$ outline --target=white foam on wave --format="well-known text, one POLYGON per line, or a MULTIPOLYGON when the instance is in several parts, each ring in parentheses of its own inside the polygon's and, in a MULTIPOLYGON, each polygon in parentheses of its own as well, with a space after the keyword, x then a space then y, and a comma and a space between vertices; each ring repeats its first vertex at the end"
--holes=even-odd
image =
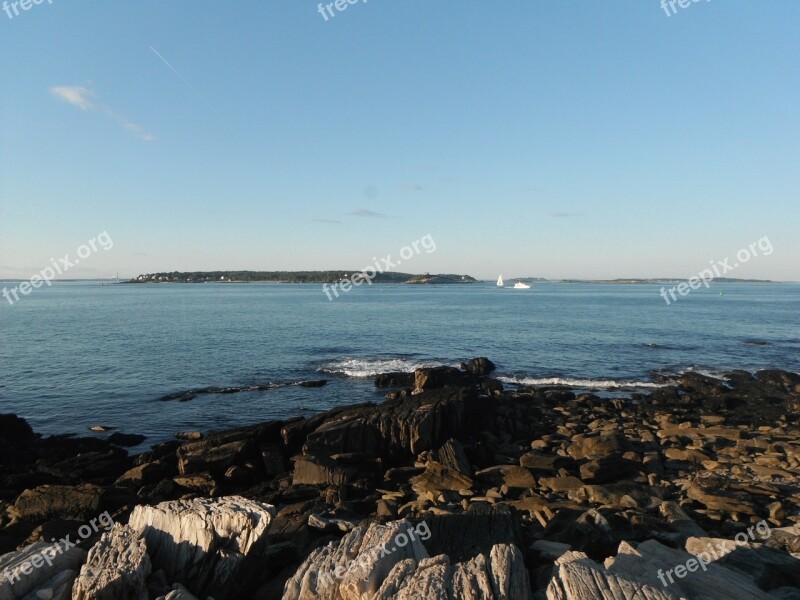
POLYGON ((671 383, 661 383, 637 381, 610 380, 578 379, 556 377, 546 378, 514 377, 501 377, 497 378, 506 383, 530 386, 565 386, 574 388, 589 389, 631 389, 656 388, 668 387, 674 384, 671 383))
POLYGON ((370 358, 349 358, 331 361, 321 366, 318 370, 327 373, 343 375, 348 377, 359 378, 372 377, 381 373, 398 372, 412 372, 416 369, 424 367, 443 366, 458 366, 458 364, 450 364, 434 361, 423 361, 407 358, 390 358, 386 359, 370 358))

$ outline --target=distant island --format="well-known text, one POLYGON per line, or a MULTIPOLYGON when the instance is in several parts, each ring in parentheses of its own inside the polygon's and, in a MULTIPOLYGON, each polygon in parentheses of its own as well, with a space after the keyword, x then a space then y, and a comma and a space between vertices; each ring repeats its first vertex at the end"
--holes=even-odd
MULTIPOLYGON (((595 280, 569 279, 557 280, 558 283, 580 283, 603 284, 654 284, 675 283, 687 280, 689 278, 658 278, 648 279, 626 278, 621 278, 610 280, 595 280)), ((719 283, 779 283, 769 280, 715 277, 712 282, 719 283)))
MULTIPOLYGON (((346 280, 349 276, 362 271, 356 270, 338 270, 336 271, 223 271, 199 272, 164 272, 143 274, 121 283, 137 284, 156 283, 255 283, 259 282, 276 283, 293 283, 332 284, 346 280)), ((379 272, 371 279, 375 283, 425 284, 464 284, 477 283, 476 279, 468 275, 450 274, 416 274, 393 272, 379 272)))

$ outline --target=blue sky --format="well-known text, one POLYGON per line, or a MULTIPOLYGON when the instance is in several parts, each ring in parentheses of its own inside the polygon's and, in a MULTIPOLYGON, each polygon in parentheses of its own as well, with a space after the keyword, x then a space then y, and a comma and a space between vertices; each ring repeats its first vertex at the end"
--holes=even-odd
POLYGON ((800 149, 799 4, 794 0, 699 2, 668 17, 657 0, 551 2, 512 0, 502 3, 417 0, 358 2, 325 22, 312 1, 193 2, 47 0, 12 18, 0 11, 2 114, 0 118, 0 277, 26 278, 105 230, 115 247, 86 259, 71 275, 85 277, 172 270, 356 268, 430 234, 438 248, 403 265, 413 272, 461 272, 479 276, 608 277, 689 276, 767 235, 775 252, 749 261, 730 276, 800 280, 800 149))

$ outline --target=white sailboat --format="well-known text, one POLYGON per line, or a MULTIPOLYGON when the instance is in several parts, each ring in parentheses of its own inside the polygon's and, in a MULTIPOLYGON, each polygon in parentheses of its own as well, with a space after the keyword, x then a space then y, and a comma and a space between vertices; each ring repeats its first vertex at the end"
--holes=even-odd
POLYGON ((502 276, 503 275, 500 275, 497 281, 497 286, 500 287, 504 287, 504 282, 502 276))

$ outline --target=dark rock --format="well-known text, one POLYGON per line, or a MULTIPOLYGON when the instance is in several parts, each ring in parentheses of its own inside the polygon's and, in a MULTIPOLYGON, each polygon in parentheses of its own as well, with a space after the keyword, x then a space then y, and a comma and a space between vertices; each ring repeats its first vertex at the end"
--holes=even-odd
POLYGON ((386 402, 379 406, 364 406, 340 411, 322 420, 319 426, 308 434, 304 449, 309 453, 324 452, 332 454, 350 452, 372 452, 380 455, 389 461, 416 455, 425 450, 430 450, 444 443, 450 436, 467 434, 475 428, 480 418, 480 403, 476 390, 462 388, 449 388, 421 394, 394 402, 386 402))
POLYGON ((462 369, 463 369, 475 375, 482 376, 486 376, 496 369, 496 365, 492 361, 485 357, 479 357, 468 360, 466 364, 462 364, 462 369))
POLYGON ((415 385, 415 377, 414 373, 394 372, 378 374, 375 378, 374 381, 375 386, 379 388, 398 387, 409 387, 415 385))
POLYGON ((108 437, 108 442, 117 446, 132 447, 139 445, 146 439, 146 436, 135 434, 127 434, 116 432, 108 437))
MULTIPOLYGON (((6 449, 14 446, 25 445, 30 445, 36 442, 36 436, 28 423, 23 419, 13 414, 0 414, 0 449, 6 449)), ((0 463, 4 459, 0 457, 0 463)))
POLYGON ((38 521, 56 518, 86 520, 93 515, 99 512, 102 490, 99 486, 87 484, 76 486, 44 486, 29 490, 25 490, 17 499, 12 509, 14 515, 21 519, 38 521))
POLYGON ((415 371, 415 386, 414 393, 417 394, 424 391, 440 389, 446 386, 465 386, 474 384, 476 380, 472 374, 466 373, 454 367, 440 366, 441 367, 420 368, 415 371))
POLYGON ((616 481, 638 474, 639 470, 639 465, 633 461, 625 459, 616 452, 607 456, 595 459, 581 465, 580 470, 580 475, 582 480, 592 483, 604 483, 616 481))
POLYGON ((300 381, 297 385, 301 387, 313 388, 322 387, 327 384, 327 380, 310 380, 306 381, 300 381))
POLYGON ((480 384, 480 388, 483 393, 490 396, 499 396, 504 390, 502 382, 496 379, 486 377, 481 380, 480 384))

